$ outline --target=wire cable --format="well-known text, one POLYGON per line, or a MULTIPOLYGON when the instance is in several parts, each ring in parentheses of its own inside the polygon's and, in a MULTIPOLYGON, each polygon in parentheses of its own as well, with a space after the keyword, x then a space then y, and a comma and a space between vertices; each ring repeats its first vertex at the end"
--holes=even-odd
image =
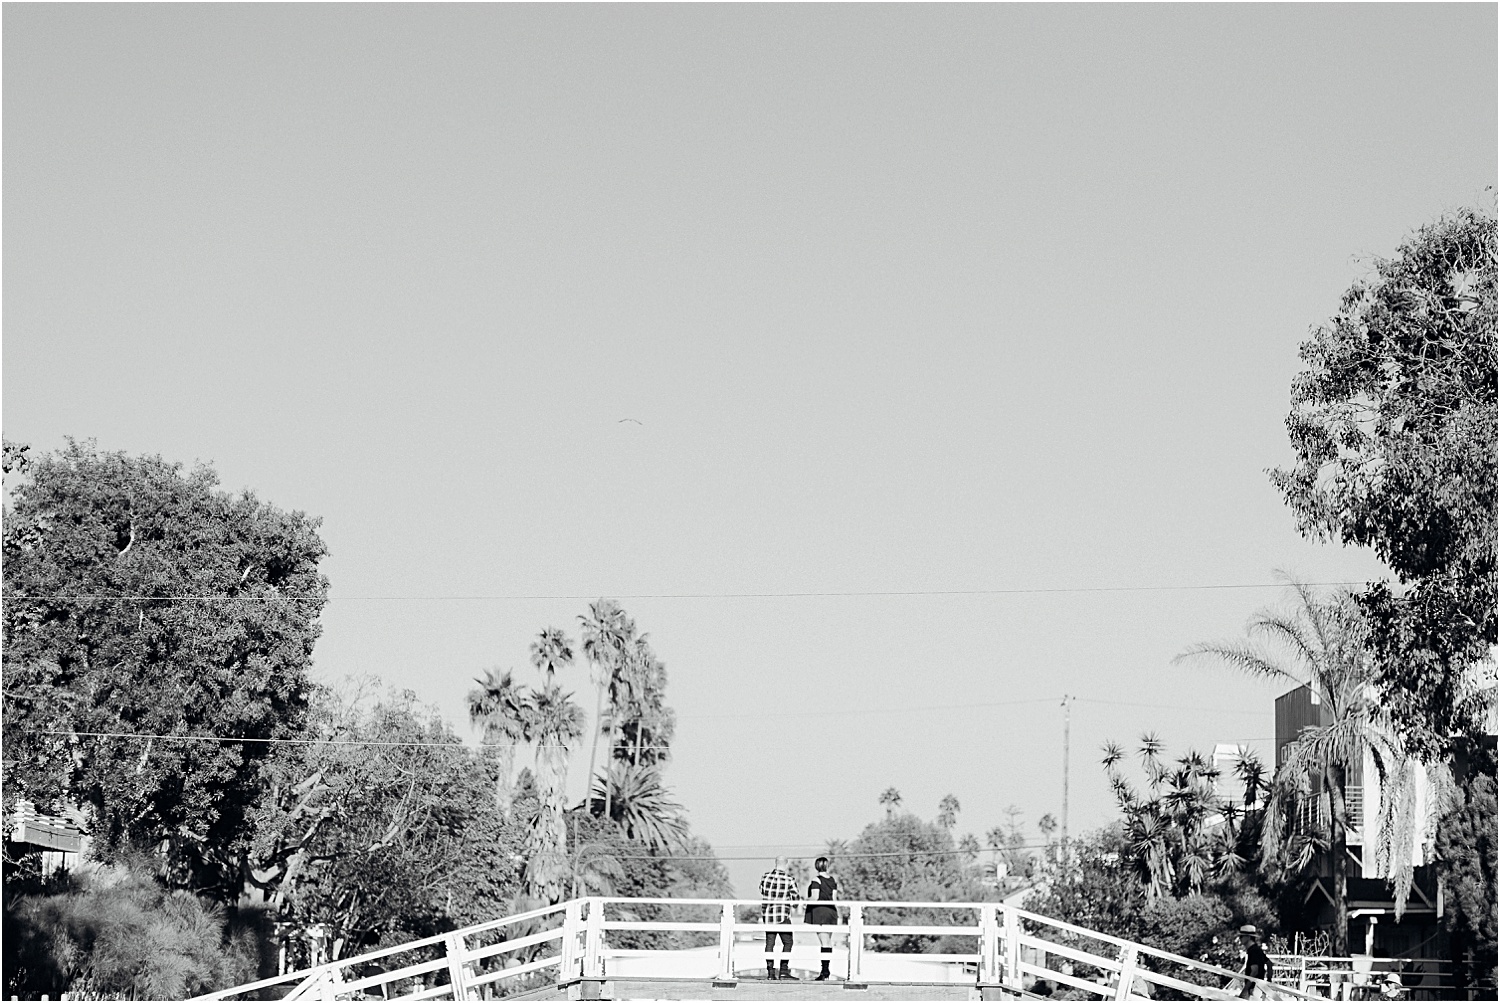
MULTIPOLYGON (((785 592, 724 592, 616 594, 610 597, 620 600, 829 598, 972 596, 1070 594, 1277 589, 1287 587, 1284 583, 1059 587, 1037 588, 815 591, 785 592)), ((400 595, 300 596, 279 594, 231 596, 202 594, 156 595, 105 594, 43 595, 0 595, 6 601, 219 601, 223 602, 288 600, 321 602, 340 601, 587 601, 599 597, 591 594, 400 595)), ((1308 587, 1343 587, 1364 586, 1364 582, 1307 582, 1308 587)))

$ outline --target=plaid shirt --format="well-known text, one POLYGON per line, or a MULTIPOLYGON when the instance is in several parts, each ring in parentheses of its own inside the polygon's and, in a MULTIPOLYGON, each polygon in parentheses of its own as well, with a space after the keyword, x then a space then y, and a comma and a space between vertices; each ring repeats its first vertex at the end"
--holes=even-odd
POLYGON ((764 901, 762 905, 762 922, 783 924, 792 922, 792 904, 799 899, 797 887, 789 872, 779 869, 772 869, 762 876, 759 883, 759 892, 764 901))

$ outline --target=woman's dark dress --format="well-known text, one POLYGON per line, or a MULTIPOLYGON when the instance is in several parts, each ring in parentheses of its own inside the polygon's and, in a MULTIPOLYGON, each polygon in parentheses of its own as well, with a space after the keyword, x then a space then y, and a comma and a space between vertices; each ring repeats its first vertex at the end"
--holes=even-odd
MULTIPOLYGON (((832 902, 838 886, 836 879, 830 874, 822 874, 812 880, 808 889, 808 899, 817 901, 832 902)), ((831 905, 810 905, 806 907, 804 922, 808 924, 829 925, 837 925, 837 908, 831 905)))

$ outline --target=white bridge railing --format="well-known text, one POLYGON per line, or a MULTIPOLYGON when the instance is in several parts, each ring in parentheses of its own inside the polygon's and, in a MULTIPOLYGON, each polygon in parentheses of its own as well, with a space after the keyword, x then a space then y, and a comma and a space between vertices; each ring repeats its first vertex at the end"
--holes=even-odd
MULTIPOLYGON (((831 933, 848 944, 839 976, 850 983, 875 982, 876 956, 957 965, 972 983, 1020 990, 1041 979, 1110 1000, 1140 999, 1163 988, 1203 1000, 1236 999, 1243 982, 1235 972, 997 903, 927 902, 835 902, 838 925, 766 925, 759 922, 760 900, 589 898, 574 900, 202 996, 198 1000, 325 1000, 346 999, 475 1000, 497 998, 572 981, 618 977, 628 957, 631 978, 651 977, 651 958, 661 958, 662 969, 700 980, 736 980, 738 971, 764 969, 761 935, 773 929, 798 934, 831 933), (696 935, 705 970, 689 976, 665 962, 695 948, 627 948, 610 944, 647 933, 696 935), (958 937, 974 943, 974 951, 941 953, 900 953, 869 942, 876 937, 958 937)), ((1289 987, 1260 983, 1271 999, 1320 999, 1289 987)))

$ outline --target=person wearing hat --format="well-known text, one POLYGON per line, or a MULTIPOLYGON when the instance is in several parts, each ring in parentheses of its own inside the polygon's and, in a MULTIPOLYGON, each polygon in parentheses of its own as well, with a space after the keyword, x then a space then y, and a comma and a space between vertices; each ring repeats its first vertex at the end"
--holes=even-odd
POLYGON ((1272 974, 1272 965, 1260 942, 1260 932, 1254 924, 1247 924, 1240 927, 1238 933, 1245 956, 1242 984, 1239 996, 1245 999, 1266 999, 1264 988, 1259 982, 1270 982, 1272 974))

